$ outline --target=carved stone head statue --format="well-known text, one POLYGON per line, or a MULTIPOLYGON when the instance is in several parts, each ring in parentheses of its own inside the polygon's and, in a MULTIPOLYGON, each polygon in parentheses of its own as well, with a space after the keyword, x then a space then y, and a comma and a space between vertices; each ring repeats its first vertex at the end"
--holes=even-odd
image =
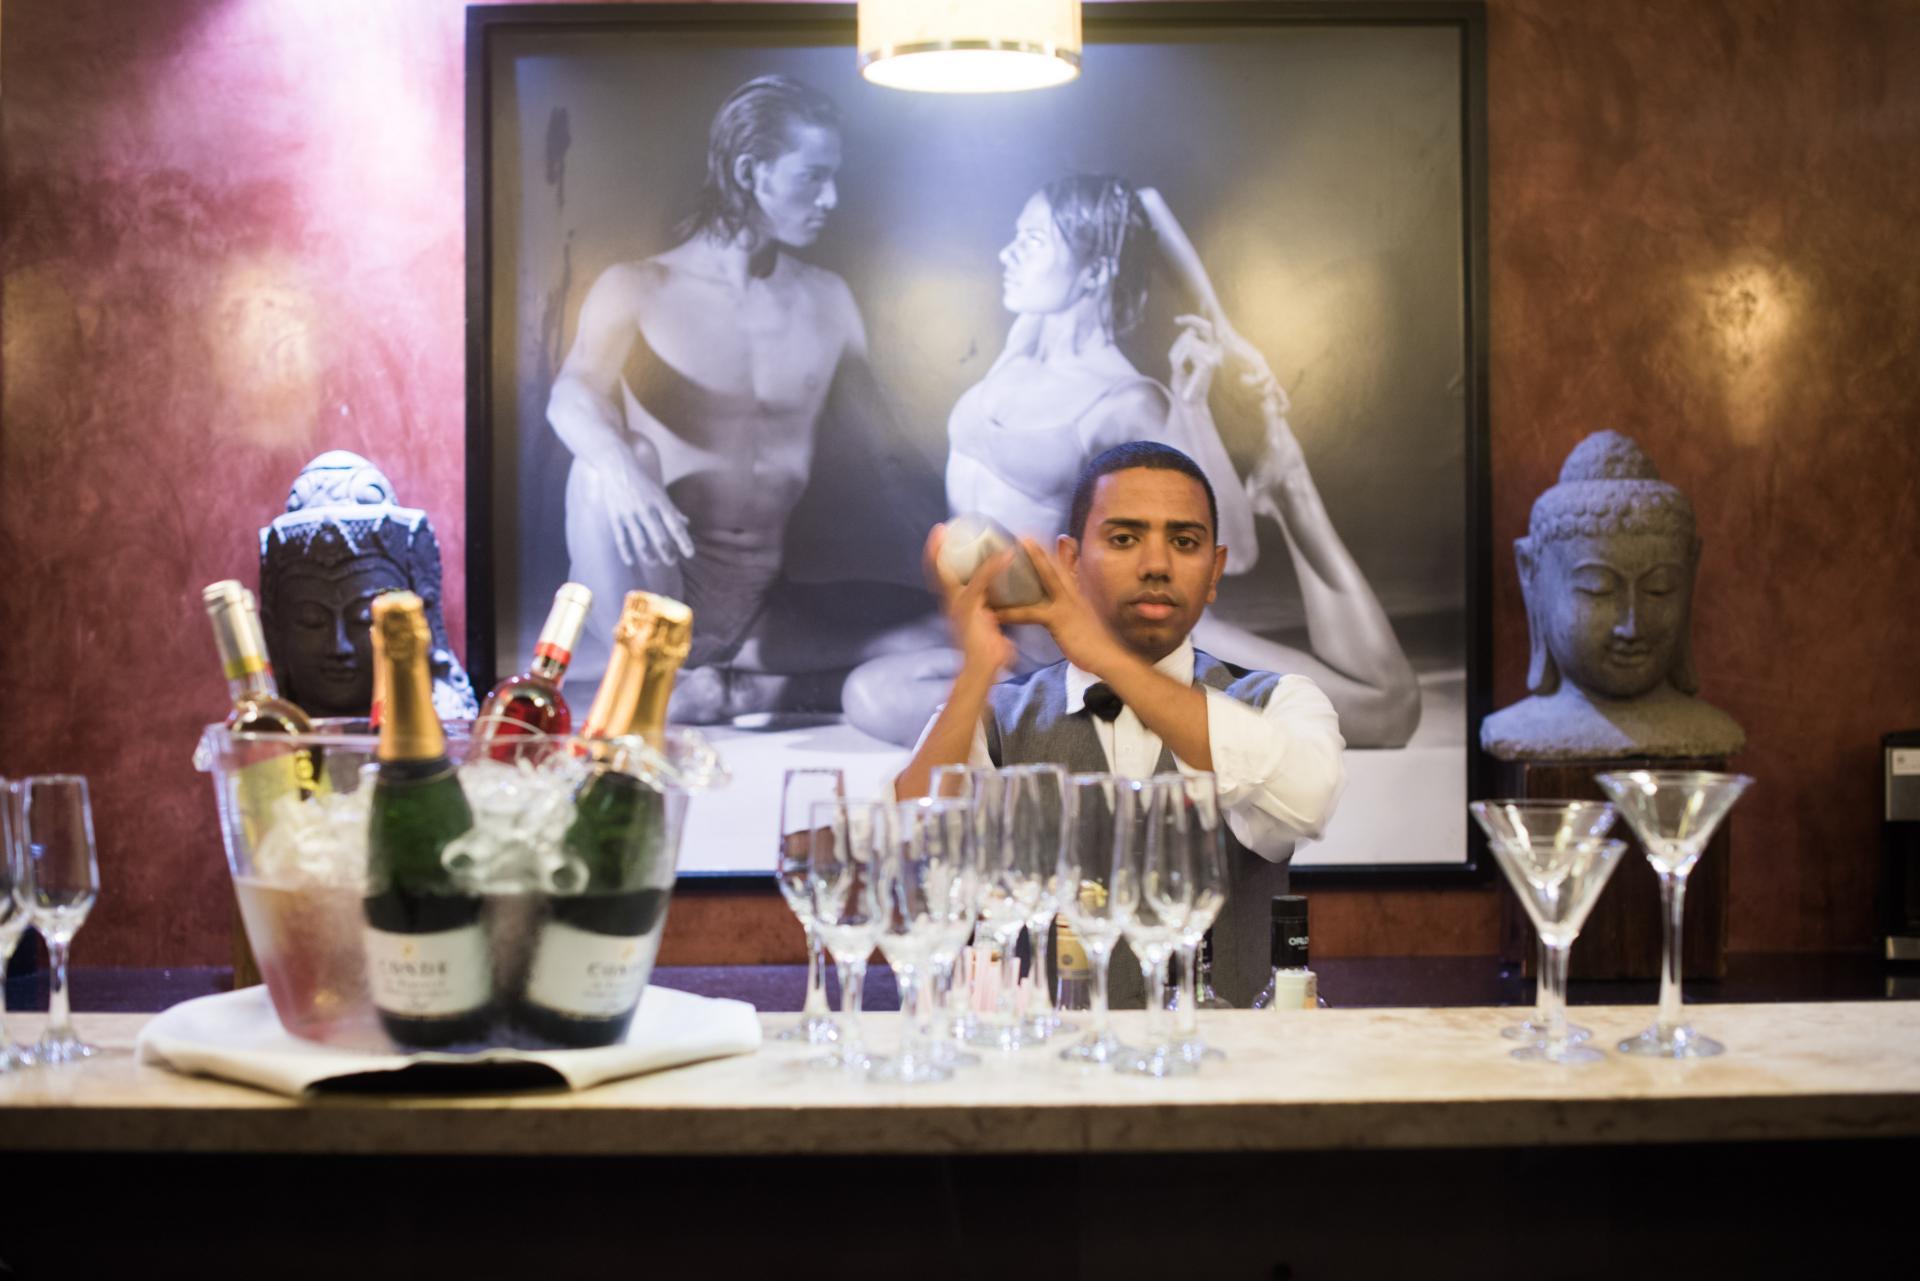
POLYGON ((1528 688, 1532 697, 1488 717, 1482 727, 1482 746, 1501 759, 1722 756, 1738 749, 1745 737, 1730 717, 1693 697, 1699 688, 1690 639, 1693 587, 1700 549, 1691 502, 1677 488, 1661 480, 1650 459, 1631 439, 1605 430, 1585 438, 1568 456, 1557 483, 1536 499, 1527 535, 1514 543, 1529 627, 1528 688))
POLYGON ((434 707, 443 719, 474 716, 478 710, 470 681, 450 649, 440 605, 442 564, 431 522, 423 511, 398 506, 388 477, 366 459, 348 451, 328 451, 307 464, 291 486, 285 511, 261 530, 261 616, 270 656, 284 695, 314 716, 366 716, 372 697, 371 608, 374 597, 391 590, 412 590, 424 599, 431 634, 434 707))

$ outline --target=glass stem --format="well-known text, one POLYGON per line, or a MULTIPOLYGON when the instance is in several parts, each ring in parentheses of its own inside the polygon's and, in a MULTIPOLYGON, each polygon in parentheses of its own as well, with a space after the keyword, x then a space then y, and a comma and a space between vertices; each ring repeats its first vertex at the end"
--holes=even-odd
POLYGON ((862 956, 850 964, 850 984, 843 995, 843 1010, 847 1015, 852 1046, 856 1048, 862 1047, 864 1043, 860 1025, 864 999, 864 982, 868 967, 867 957, 862 956))
POLYGON ((1671 1041, 1678 1029, 1683 1025, 1682 1006, 1682 931, 1686 878, 1681 874, 1662 872, 1660 877, 1663 902, 1666 909, 1663 931, 1663 956, 1659 1006, 1657 1019, 1659 1035, 1663 1041, 1671 1041))
POLYGON ((68 990, 68 963, 69 941, 63 938, 49 937, 47 941, 51 973, 48 1021, 43 1036, 51 1042, 73 1039, 68 990))
POLYGON ((803 1006, 803 1016, 815 1018, 829 1015, 826 987, 826 960, 823 947, 814 929, 809 925, 805 928, 808 952, 808 973, 806 994, 803 1006))
POLYGON ((1155 960, 1142 962, 1143 974, 1147 986, 1145 1004, 1149 1050, 1168 1041, 1168 1023, 1164 992, 1170 952, 1163 948, 1154 948, 1155 960))
POLYGON ((1003 938, 996 936, 996 941, 1000 949, 1000 985, 995 1004, 996 1012, 1004 1023, 1011 1024, 1017 1020, 1018 1014, 1017 994, 1018 974, 1018 962, 1016 947, 1019 931, 1017 927, 1011 934, 1003 938))
POLYGON ((1567 1049, 1568 1028, 1566 1014, 1566 978, 1570 947, 1547 945, 1541 988, 1543 995, 1545 1031, 1545 1049, 1548 1057, 1557 1060, 1565 1057, 1567 1049))
POLYGON ((1538 953, 1536 969, 1536 1001, 1534 1021, 1544 1026, 1547 1021, 1547 992, 1548 976, 1551 966, 1551 950, 1543 937, 1538 942, 1538 953))
POLYGON ((1052 932, 1052 916, 1048 916, 1037 929, 1029 925, 1029 934, 1032 942, 1030 964, 1033 992, 1030 998, 1028 1012, 1030 1016, 1042 1016, 1052 1013, 1054 1008, 1049 984, 1046 977, 1052 932))
POLYGON ((1090 963, 1091 979, 1090 1006, 1093 1034, 1096 1041, 1103 1040, 1109 1035, 1110 1012, 1108 991, 1111 950, 1090 943, 1086 948, 1090 963))
POLYGON ((912 974, 915 997, 915 1008, 913 1051, 915 1057, 930 1056, 932 1052, 935 996, 933 975, 930 967, 923 964, 915 967, 912 974))
POLYGON ((1198 942, 1182 945, 1179 950, 1180 977, 1175 1020, 1176 1033, 1183 1038, 1192 1037, 1197 1031, 1198 986, 1197 982, 1198 942))

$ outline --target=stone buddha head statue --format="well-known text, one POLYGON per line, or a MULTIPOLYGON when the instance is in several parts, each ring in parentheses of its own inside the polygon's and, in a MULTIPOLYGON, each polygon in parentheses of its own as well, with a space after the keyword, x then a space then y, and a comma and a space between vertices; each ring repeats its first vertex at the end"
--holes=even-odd
POLYGON ((443 718, 471 717, 478 711, 470 681, 449 647, 440 604, 442 563, 431 522, 423 511, 398 506, 390 480, 365 458, 347 451, 329 451, 312 460, 293 482, 284 512, 261 530, 261 618, 270 654, 283 694, 314 716, 366 716, 372 697, 371 609, 374 598, 387 591, 412 590, 424 600, 433 644, 430 660, 436 709, 443 718))
POLYGON ((1692 593, 1700 549, 1691 502, 1677 488, 1661 480, 1651 460, 1631 439, 1610 430, 1588 436, 1569 454, 1556 483, 1533 506, 1527 535, 1514 543, 1529 627, 1528 689, 1532 697, 1488 717, 1482 728, 1483 746, 1505 759, 1646 756, 1691 757, 1724 755, 1738 748, 1744 737, 1731 718, 1694 698, 1699 686, 1690 639, 1692 593))

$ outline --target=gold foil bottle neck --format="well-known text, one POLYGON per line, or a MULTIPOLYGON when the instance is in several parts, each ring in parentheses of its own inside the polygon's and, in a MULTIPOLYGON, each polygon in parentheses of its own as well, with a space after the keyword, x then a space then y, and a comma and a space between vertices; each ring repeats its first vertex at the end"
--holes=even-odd
POLYGON ((585 737, 595 739, 613 738, 627 733, 640 700, 646 673, 645 653, 655 625, 651 594, 635 591, 626 595, 621 615, 616 625, 607 668, 589 711, 583 733, 585 737))
POLYGON ((222 580, 203 588, 203 602, 209 617, 226 679, 256 685, 271 681, 271 669, 253 595, 238 580, 222 580))
POLYGON ((690 608, 683 602, 655 594, 635 593, 648 596, 654 623, 644 647, 645 675, 640 695, 627 732, 642 737, 657 749, 663 747, 668 708, 678 670, 690 652, 693 616, 690 608))
POLYGON ((432 704, 431 676, 428 664, 430 636, 421 598, 413 592, 393 592, 376 597, 372 607, 373 618, 372 635, 376 667, 384 676, 375 680, 382 700, 378 753, 380 761, 432 760, 446 756, 445 734, 432 704))

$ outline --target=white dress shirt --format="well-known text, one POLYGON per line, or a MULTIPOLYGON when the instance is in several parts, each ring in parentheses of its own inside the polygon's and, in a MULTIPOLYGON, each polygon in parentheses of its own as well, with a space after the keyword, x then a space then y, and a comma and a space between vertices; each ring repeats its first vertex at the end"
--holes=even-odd
MULTIPOLYGON (((1282 676, 1263 710, 1246 704, 1210 687, 1205 687, 1208 737, 1219 794, 1231 830, 1242 845, 1270 861, 1280 861, 1296 842, 1321 836, 1345 785, 1344 744, 1334 708, 1319 687, 1305 676, 1282 676)), ((1112 722, 1090 717, 1113 774, 1144 779, 1156 772, 1163 741, 1125 706, 1112 722)), ((1154 665, 1157 671, 1183 684, 1193 684, 1194 650, 1190 639, 1154 665)), ((1100 678, 1069 663, 1065 677, 1068 714, 1083 710, 1086 693, 1100 678)), ((975 726, 968 764, 992 766, 984 726, 975 726)), ((1182 773, 1202 773, 1175 756, 1175 764, 1182 773)))

